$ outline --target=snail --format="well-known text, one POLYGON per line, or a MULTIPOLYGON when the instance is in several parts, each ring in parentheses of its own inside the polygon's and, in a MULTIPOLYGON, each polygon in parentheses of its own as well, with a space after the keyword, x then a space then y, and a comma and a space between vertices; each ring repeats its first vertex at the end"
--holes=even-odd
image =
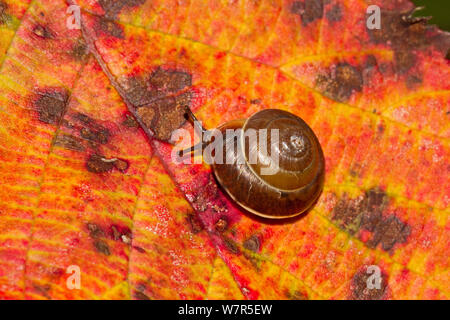
MULTIPOLYGON (((324 181, 325 162, 322 149, 316 136, 310 127, 299 117, 289 112, 277 109, 265 109, 254 114, 247 119, 234 120, 220 125, 217 129, 223 137, 220 147, 227 161, 211 164, 214 175, 218 183, 230 198, 246 211, 262 217, 274 219, 286 218, 296 216, 308 210, 320 195, 324 181), (258 140, 266 139, 266 148, 260 144, 252 144, 247 133, 252 131, 256 133, 258 140), (278 132, 276 140, 269 132, 278 132), (267 168, 275 169, 267 174, 267 168), (253 158, 258 161, 248 161, 253 158), (238 134, 231 134, 237 130, 238 134), (266 174, 262 174, 265 168, 266 174)), ((186 115, 202 133, 207 134, 207 130, 201 126, 191 110, 187 107, 186 115)), ((181 154, 191 153, 199 149, 197 145, 178 153, 181 154)), ((211 144, 212 138, 208 141, 201 142, 202 148, 211 144)))

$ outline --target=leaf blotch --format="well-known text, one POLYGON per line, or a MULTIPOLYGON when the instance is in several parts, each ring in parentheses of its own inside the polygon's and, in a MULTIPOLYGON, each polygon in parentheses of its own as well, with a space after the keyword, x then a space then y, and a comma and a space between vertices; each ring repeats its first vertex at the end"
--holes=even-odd
POLYGON ((103 128, 95 129, 87 127, 84 127, 80 129, 80 135, 83 139, 88 140, 102 144, 106 144, 108 142, 109 138, 109 132, 107 129, 103 128))
POLYGON ((418 63, 414 52, 418 50, 427 50, 432 46, 444 55, 450 46, 450 36, 446 33, 439 31, 435 26, 427 25, 427 19, 411 17, 415 9, 411 11, 403 12, 382 10, 381 15, 382 16, 380 29, 367 30, 370 40, 376 44, 387 44, 393 49, 395 58, 394 61, 396 70, 401 74, 408 71, 418 63))
POLYGON ((94 246, 95 248, 98 252, 107 256, 111 255, 111 252, 109 246, 105 241, 101 240, 95 240, 94 242, 94 246))
POLYGON ((245 248, 248 250, 255 252, 259 252, 260 250, 261 244, 258 236, 254 235, 252 235, 252 236, 245 240, 243 244, 244 248, 245 248))
POLYGON ((51 297, 49 293, 51 289, 51 286, 48 284, 44 284, 44 285, 34 282, 33 281, 32 286, 35 292, 43 296, 48 299, 51 299, 51 297))
POLYGON ((99 0, 100 5, 104 11, 106 16, 110 17, 114 17, 118 14, 119 14, 121 10, 127 8, 131 8, 142 5, 147 1, 145 0, 99 0))
POLYGON ((111 171, 114 167, 113 161, 109 161, 102 156, 101 156, 97 154, 92 154, 88 159, 86 163, 86 167, 89 172, 96 173, 105 173, 111 171))
POLYGON ((377 44, 384 44, 388 43, 396 50, 406 50, 423 48, 432 44, 434 38, 427 37, 426 33, 433 28, 422 21, 418 23, 410 23, 406 18, 410 12, 386 11, 382 10, 381 15, 382 16, 380 29, 366 29, 372 41, 377 44))
POLYGON ((125 160, 121 159, 115 159, 117 160, 113 162, 115 168, 119 171, 123 173, 124 173, 128 170, 129 166, 129 162, 125 160))
POLYGON ((85 147, 84 147, 82 139, 79 138, 72 135, 66 134, 58 134, 58 135, 55 140, 55 146, 59 146, 69 150, 77 151, 81 152, 85 151, 85 147))
POLYGON ((66 110, 67 106, 67 102, 69 95, 66 89, 59 88, 55 88, 53 89, 46 89, 38 93, 38 96, 34 103, 35 108, 38 113, 39 120, 45 123, 55 125, 59 124, 66 110))
POLYGON ((229 251, 234 254, 239 254, 240 252, 239 248, 235 241, 230 238, 226 237, 223 237, 223 242, 225 246, 225 248, 229 251))
POLYGON ((173 131, 182 126, 186 120, 184 116, 186 108, 190 103, 190 93, 186 93, 176 97, 171 96, 162 98, 145 106, 140 107, 136 110, 138 116, 146 127, 151 129, 154 133, 155 138, 164 141, 170 140, 173 131))
POLYGON ((125 127, 130 128, 138 128, 139 126, 138 122, 135 119, 131 114, 127 113, 125 116, 125 120, 122 123, 125 127))
POLYGON ((141 247, 137 246, 135 246, 131 247, 140 253, 145 254, 146 252, 146 250, 141 247))
POLYGON ((204 228, 202 223, 198 217, 195 213, 189 213, 187 219, 192 233, 196 234, 202 231, 203 229, 204 228))
POLYGON ((405 243, 411 232, 409 225, 406 224, 401 221, 394 215, 391 215, 385 219, 381 220, 379 224, 377 224, 374 230, 374 236, 367 244, 372 247, 375 247, 379 244, 381 244, 382 249, 386 251, 390 251, 397 243, 405 243))
POLYGON ((105 234, 101 227, 98 224, 94 223, 87 223, 87 225, 86 226, 90 236, 93 238, 103 237, 105 234))
POLYGON ((342 17, 343 17, 342 12, 341 6, 339 4, 335 4, 328 10, 327 10, 325 15, 330 24, 335 24, 333 23, 341 21, 342 17))
POLYGON ((11 16, 7 13, 8 8, 8 4, 3 1, 0 1, 0 24, 4 24, 11 20, 11 16))
POLYGON ((383 217, 383 212, 385 212, 389 203, 389 198, 384 192, 378 189, 372 189, 367 191, 364 195, 351 199, 345 194, 338 202, 333 211, 332 219, 338 223, 340 227, 352 235, 356 234, 361 230, 366 230, 373 233, 372 238, 367 241, 368 247, 375 247, 380 243, 383 250, 388 251, 394 248, 395 244, 400 243, 405 243, 410 233, 410 227, 392 214, 383 217))
POLYGON ((362 91, 363 79, 361 71, 356 67, 344 62, 336 64, 327 75, 321 74, 316 77, 316 87, 326 96, 340 102, 347 102, 353 93, 362 91))
POLYGON ((101 155, 95 153, 90 155, 86 163, 86 169, 90 172, 99 174, 100 173, 105 173, 110 172, 114 168, 123 173, 126 172, 129 167, 129 162, 125 160, 117 158, 108 159, 101 155))
POLYGON ((89 141, 93 143, 106 144, 109 142, 111 134, 109 130, 94 119, 85 114, 81 113, 77 113, 73 116, 74 120, 75 120, 81 124, 78 128, 79 133, 82 138, 89 141))
POLYGON ((219 218, 215 224, 214 226, 216 231, 220 232, 221 233, 225 231, 228 227, 228 221, 226 217, 224 215, 223 217, 219 218))
POLYGON ((415 89, 422 84, 423 80, 420 76, 412 74, 413 75, 409 75, 406 80, 406 84, 407 88, 413 90, 415 89))
POLYGON ((416 57, 413 53, 404 51, 396 51, 394 52, 394 56, 395 70, 396 70, 398 74, 404 74, 406 73, 412 68, 416 65, 416 57))
POLYGON ((86 42, 81 38, 79 38, 73 45, 72 49, 69 53, 71 57, 72 57, 77 61, 84 61, 87 56, 88 56, 89 52, 86 42))
POLYGON ((133 295, 136 300, 150 300, 150 298, 142 292, 140 291, 135 291, 133 295))
POLYGON ((188 73, 176 70, 166 70, 160 67, 159 67, 151 74, 149 81, 153 89, 166 94, 175 93, 187 87, 192 85, 192 76, 188 73))
POLYGON ((125 90, 127 99, 136 107, 142 106, 148 104, 157 100, 177 93, 183 89, 192 85, 192 76, 184 71, 164 69, 159 67, 148 76, 137 76, 121 79, 119 79, 119 83, 124 90, 125 90))
POLYGON ((120 241, 126 244, 130 244, 132 239, 132 234, 130 228, 129 228, 125 226, 115 225, 115 224, 110 227, 110 235, 112 239, 116 241, 120 241))
POLYGON ((132 77, 123 79, 119 79, 120 86, 124 89, 127 100, 136 108, 136 116, 147 129, 151 130, 155 138, 164 141, 170 140, 173 131, 181 126, 186 120, 184 116, 186 107, 189 107, 191 102, 191 92, 182 90, 192 85, 192 76, 188 73, 177 70, 169 70, 159 67, 148 76, 132 77))
POLYGON ((35 25, 32 30, 33 34, 43 39, 49 39, 53 38, 53 34, 49 28, 49 27, 43 25, 37 24, 39 25, 35 25))
POLYGON ((105 36, 103 35, 110 36, 120 39, 124 39, 125 36, 123 26, 110 19, 99 17, 96 22, 96 26, 95 28, 97 37, 98 36, 105 36))
POLYGON ((304 1, 296 1, 292 3, 290 10, 291 13, 299 15, 303 26, 306 26, 312 22, 319 19, 323 17, 323 0, 306 0, 304 1))
POLYGON ((358 300, 380 300, 385 298, 387 290, 387 276, 383 273, 380 275, 381 281, 379 288, 375 288, 369 289, 368 284, 369 277, 373 274, 367 272, 367 268, 362 268, 364 269, 358 271, 353 277, 350 285, 351 293, 349 299, 358 300))
POLYGON ((289 300, 309 300, 308 298, 308 294, 305 292, 303 292, 296 290, 293 292, 291 292, 287 290, 285 293, 286 298, 289 300))

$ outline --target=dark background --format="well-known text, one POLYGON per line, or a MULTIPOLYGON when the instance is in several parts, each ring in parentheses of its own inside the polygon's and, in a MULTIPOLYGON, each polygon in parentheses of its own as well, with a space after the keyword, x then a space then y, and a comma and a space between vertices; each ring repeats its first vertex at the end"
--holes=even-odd
POLYGON ((443 30, 450 31, 450 0, 413 0, 412 2, 417 6, 425 6, 425 9, 414 14, 414 16, 430 16, 434 17, 427 23, 431 24, 435 24, 439 26, 443 30))

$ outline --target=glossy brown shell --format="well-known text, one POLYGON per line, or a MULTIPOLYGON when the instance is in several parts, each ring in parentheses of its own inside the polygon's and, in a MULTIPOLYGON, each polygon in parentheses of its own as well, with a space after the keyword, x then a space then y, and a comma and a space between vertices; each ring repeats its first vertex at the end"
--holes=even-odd
MULTIPOLYGON (((319 141, 309 126, 300 118, 295 115, 285 111, 276 109, 266 109, 256 113, 246 120, 234 120, 223 125, 218 128, 224 135, 223 154, 232 158, 226 164, 213 164, 214 173, 220 185, 235 202, 248 211, 262 217, 278 219, 296 216, 306 211, 317 199, 323 187, 325 166, 323 153, 319 141), (265 129, 279 129, 279 143, 273 145, 279 146, 276 150, 279 154, 279 161, 278 172, 273 175, 261 175, 261 165, 248 162, 251 155, 260 152, 257 147, 250 151, 248 140, 244 140, 249 129, 265 129), (243 128, 238 138, 231 134, 227 134, 227 129, 237 129, 243 128), (240 138, 241 144, 237 143, 240 138), (241 164, 237 163, 239 158, 241 164)), ((270 134, 268 134, 268 141, 270 146, 270 134)))

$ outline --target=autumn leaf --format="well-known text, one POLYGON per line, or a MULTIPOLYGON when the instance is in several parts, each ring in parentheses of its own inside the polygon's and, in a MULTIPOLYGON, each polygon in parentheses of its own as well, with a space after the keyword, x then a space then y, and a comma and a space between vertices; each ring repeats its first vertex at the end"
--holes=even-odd
POLYGON ((96 1, 0 1, 0 182, 0 299, 449 299, 450 290, 449 258, 450 146, 449 104, 450 96, 450 68, 446 58, 450 37, 435 27, 409 17, 414 7, 409 1, 320 0, 234 1, 100 0, 96 1), (229 120, 248 117, 260 109, 275 108, 289 111, 303 118, 313 129, 321 143, 326 159, 325 187, 319 200, 311 211, 298 218, 274 222, 248 215, 228 199, 214 180, 210 167, 204 164, 176 164, 170 159, 173 146, 168 140, 175 128, 193 129, 183 116, 187 105, 207 128, 214 128, 229 120), (366 28, 367 8, 371 3, 381 7, 381 29, 366 28), (81 6, 81 29, 68 27, 68 6, 81 6), (68 267, 77 266, 81 273, 81 288, 70 290, 68 267), (382 279, 379 288, 367 288, 370 265, 379 268, 382 279))

